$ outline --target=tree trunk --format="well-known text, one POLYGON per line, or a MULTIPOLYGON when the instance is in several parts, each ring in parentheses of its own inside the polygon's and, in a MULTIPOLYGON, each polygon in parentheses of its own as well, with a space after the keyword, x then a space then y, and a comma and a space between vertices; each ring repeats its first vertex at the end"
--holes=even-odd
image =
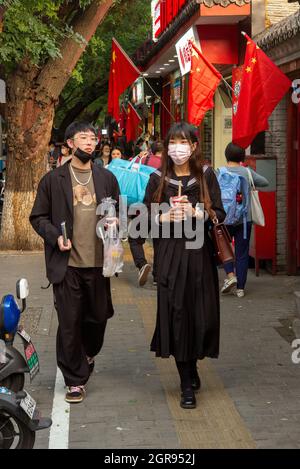
MULTIPOLYGON (((16 72, 7 81, 7 107, 8 111, 7 120, 8 124, 7 143, 8 153, 7 158, 6 183, 0 238, 0 249, 34 250, 42 248, 42 242, 32 229, 28 219, 35 197, 38 184, 46 170, 48 146, 51 136, 55 106, 63 89, 86 46, 79 44, 68 38, 61 47, 62 58, 50 59, 41 70, 29 64, 24 61, 16 72)), ((82 35, 88 42, 91 38, 113 4, 115 0, 94 0, 91 4, 75 22, 73 26, 74 31, 82 35)))
POLYGON ((29 222, 29 216, 34 200, 38 183, 46 171, 48 144, 51 134, 52 124, 54 116, 54 105, 53 101, 39 102, 32 86, 36 74, 35 70, 27 71, 20 69, 12 80, 7 81, 8 101, 7 116, 8 126, 7 145, 8 151, 6 177, 5 200, 2 218, 2 227, 0 241, 0 249, 30 250, 41 249, 43 243, 33 230, 29 222))

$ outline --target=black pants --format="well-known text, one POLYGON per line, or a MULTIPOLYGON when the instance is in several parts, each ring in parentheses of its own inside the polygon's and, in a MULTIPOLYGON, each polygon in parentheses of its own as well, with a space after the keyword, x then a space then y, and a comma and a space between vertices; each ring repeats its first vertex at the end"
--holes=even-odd
MULTIPOLYGON (((145 255, 143 246, 145 242, 145 238, 141 238, 133 239, 129 235, 128 240, 131 252, 135 265, 140 270, 147 262, 145 255)), ((152 274, 155 281, 157 281, 157 260, 158 246, 159 238, 153 238, 154 259, 153 260, 153 270, 152 274)))
POLYGON ((57 363, 62 372, 66 386, 84 385, 89 380, 89 367, 86 356, 93 357, 99 353, 103 344, 107 319, 113 315, 113 310, 111 300, 109 279, 103 277, 101 268, 78 268, 68 267, 64 280, 59 284, 53 285, 55 307, 57 311, 59 325, 57 333, 57 363))
POLYGON ((143 246, 145 242, 145 238, 131 238, 129 235, 128 240, 131 252, 135 265, 138 269, 141 269, 146 263, 147 265, 147 260, 146 260, 143 246))

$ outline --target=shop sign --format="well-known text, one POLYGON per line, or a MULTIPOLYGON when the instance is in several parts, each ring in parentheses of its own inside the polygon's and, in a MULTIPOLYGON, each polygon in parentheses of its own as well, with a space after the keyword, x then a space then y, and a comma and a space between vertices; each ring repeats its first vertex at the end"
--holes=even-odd
POLYGON ((151 6, 153 27, 152 25, 153 36, 152 38, 154 42, 157 42, 159 36, 161 32, 161 4, 160 0, 152 0, 151 6))
POLYGON ((133 104, 138 105, 144 103, 144 83, 142 78, 140 78, 136 80, 133 87, 132 98, 133 104))
POLYGON ((194 42, 201 51, 197 30, 195 27, 191 27, 184 35, 176 44, 176 50, 182 76, 190 72, 191 68, 191 59, 192 49, 191 42, 194 42))

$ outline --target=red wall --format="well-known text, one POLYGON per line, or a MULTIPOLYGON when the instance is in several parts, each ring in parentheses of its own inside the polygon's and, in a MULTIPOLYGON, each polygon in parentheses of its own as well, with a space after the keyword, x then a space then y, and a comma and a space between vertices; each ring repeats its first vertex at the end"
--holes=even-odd
POLYGON ((213 25, 200 25, 197 27, 202 51, 206 58, 213 64, 238 64, 239 58, 239 36, 240 34, 238 25, 213 25))

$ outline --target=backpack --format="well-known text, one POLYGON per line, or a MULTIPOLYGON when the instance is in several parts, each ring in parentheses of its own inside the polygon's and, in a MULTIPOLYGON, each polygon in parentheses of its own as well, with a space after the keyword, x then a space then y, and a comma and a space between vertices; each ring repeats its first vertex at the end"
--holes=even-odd
POLYGON ((218 177, 217 177, 221 191, 221 196, 224 209, 226 213, 226 217, 224 221, 225 225, 236 225, 242 218, 244 225, 244 238, 246 237, 247 221, 247 216, 249 204, 249 188, 248 181, 242 176, 231 172, 225 167, 220 167, 218 173, 218 177))

